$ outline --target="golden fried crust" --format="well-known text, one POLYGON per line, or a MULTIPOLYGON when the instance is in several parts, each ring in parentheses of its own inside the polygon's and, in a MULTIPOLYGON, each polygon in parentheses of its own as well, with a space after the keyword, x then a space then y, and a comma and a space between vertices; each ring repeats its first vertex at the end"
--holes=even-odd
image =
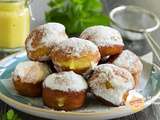
POLYGON ((44 34, 44 31, 41 29, 42 30, 36 29, 32 31, 27 38, 25 42, 26 45, 28 41, 29 43, 29 39, 30 41, 32 38, 32 43, 31 44, 33 48, 35 48, 39 45, 40 41, 42 38, 44 34))
POLYGON ((98 62, 99 61, 101 56, 100 55, 99 51, 98 51, 94 53, 88 52, 89 51, 83 52, 80 56, 76 57, 78 56, 73 56, 70 54, 66 54, 62 52, 64 51, 59 50, 55 50, 53 49, 50 55, 51 59, 55 61, 61 62, 71 60, 76 60, 84 57, 85 58, 87 59, 85 60, 90 60, 91 61, 92 60, 96 62, 98 62))
POLYGON ((85 52, 83 53, 78 57, 77 57, 70 55, 65 54, 61 51, 60 50, 56 50, 56 51, 53 49, 50 55, 50 59, 51 58, 53 63, 57 65, 58 62, 60 68, 64 71, 68 71, 72 70, 77 73, 82 73, 86 72, 90 67, 91 69, 91 62, 96 63, 98 63, 101 57, 100 58, 100 54, 99 51, 98 51, 94 53, 85 52), (81 59, 85 60, 86 61, 82 61, 86 63, 88 62, 88 66, 86 66, 82 68, 76 68, 72 69, 66 66, 61 65, 61 63, 69 61, 77 62, 78 60, 80 63, 81 59))
POLYGON ((115 59, 116 60, 120 54, 118 54, 110 56, 107 60, 107 63, 113 63, 115 59))
POLYGON ((85 102, 86 97, 86 93, 85 91, 77 92, 65 92, 57 90, 52 90, 48 88, 43 88, 43 95, 42 93, 44 104, 51 108, 55 109, 56 110, 63 110, 68 111, 77 109, 83 106, 85 102))
POLYGON ((14 85, 16 90, 17 90, 19 94, 24 96, 31 97, 37 97, 41 96, 42 92, 42 82, 39 82, 35 84, 27 83, 22 83, 18 77, 17 80, 13 80, 14 85))
POLYGON ((91 67, 82 68, 84 69, 77 69, 79 68, 75 69, 71 69, 68 67, 61 67, 59 68, 63 71, 74 71, 75 73, 83 75, 83 73, 84 73, 91 67))
POLYGON ((101 54, 101 57, 104 57, 110 55, 114 55, 118 54, 122 52, 124 47, 123 45, 114 45, 110 46, 100 46, 98 47, 101 54))
POLYGON ((48 57, 52 49, 48 47, 42 46, 44 47, 41 47, 34 51, 29 51, 28 49, 27 54, 27 55, 30 60, 37 61, 45 61, 43 60, 43 56, 44 56, 48 57))
POLYGON ((53 48, 47 47, 44 45, 40 43, 40 41, 44 35, 44 33, 43 29, 39 30, 40 29, 36 29, 32 31, 27 38, 25 42, 25 48, 27 52, 28 58, 35 61, 47 61, 43 58, 44 56, 48 57, 50 52, 51 52, 51 49, 53 48), (30 43, 31 41, 31 47, 34 49, 36 50, 30 50, 30 47, 29 49, 27 45, 29 41, 30 43), (38 45, 38 49, 37 47, 38 45))

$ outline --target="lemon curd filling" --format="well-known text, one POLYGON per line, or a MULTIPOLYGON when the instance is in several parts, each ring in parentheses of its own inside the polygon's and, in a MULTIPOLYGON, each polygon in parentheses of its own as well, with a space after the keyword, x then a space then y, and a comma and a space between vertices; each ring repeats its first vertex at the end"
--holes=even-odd
POLYGON ((94 61, 92 62, 88 60, 85 59, 87 58, 81 58, 77 60, 74 60, 65 61, 58 63, 58 65, 69 68, 70 69, 80 69, 92 67, 94 65, 94 61))
POLYGON ((65 99, 66 98, 59 98, 58 97, 57 102, 58 107, 64 107, 65 99))
POLYGON ((24 42, 29 32, 30 28, 30 21, 29 12, 27 7, 25 7, 24 2, 23 0, 16 2, 1 2, 0 0, 0 48, 13 48, 20 47, 24 46, 24 42))
POLYGON ((113 89, 113 88, 112 84, 108 81, 105 83, 106 89, 113 89))

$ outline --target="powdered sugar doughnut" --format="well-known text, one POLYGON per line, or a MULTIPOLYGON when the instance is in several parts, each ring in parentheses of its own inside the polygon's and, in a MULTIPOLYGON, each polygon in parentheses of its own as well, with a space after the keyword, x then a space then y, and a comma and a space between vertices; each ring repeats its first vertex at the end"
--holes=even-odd
POLYGON ((132 52, 128 50, 124 50, 122 53, 116 56, 112 56, 109 58, 109 62, 110 62, 120 67, 122 67, 128 70, 133 76, 136 83, 136 87, 139 83, 141 74, 143 69, 143 65, 140 60, 138 56, 132 52))
POLYGON ((36 28, 31 32, 27 38, 25 43, 26 49, 28 56, 31 60, 44 61, 48 60, 49 58, 49 54, 52 48, 58 44, 59 43, 63 41, 68 38, 65 32, 65 28, 62 24, 56 23, 46 23, 48 24, 41 25, 36 28))
POLYGON ((91 92, 93 92, 93 94, 102 100, 110 104, 111 105, 119 106, 124 104, 126 95, 127 95, 128 91, 134 88, 135 83, 133 78, 130 72, 129 73, 126 69, 110 64, 104 64, 100 65, 95 68, 93 73, 88 82, 89 84, 90 89, 91 87, 91 92))
POLYGON ((12 77, 15 88, 21 95, 30 96, 32 97, 41 95, 41 91, 42 81, 49 75, 51 71, 49 67, 46 64, 38 62, 30 61, 24 61, 26 62, 22 62, 17 65, 13 73, 13 77, 12 77))
POLYGON ((88 87, 87 83, 86 82, 83 77, 71 71, 69 72, 65 72, 55 73, 48 76, 43 83, 43 100, 46 105, 57 110, 71 110, 76 109, 82 106, 84 103, 86 96, 86 91, 88 87))
POLYGON ((145 105, 145 98, 142 96, 144 95, 142 95, 136 91, 135 90, 131 90, 130 92, 129 90, 128 96, 126 98, 125 105, 132 110, 132 111, 137 112, 143 109, 144 109, 145 105))
POLYGON ((100 59, 100 54, 98 49, 96 45, 93 43, 89 41, 73 37, 75 38, 70 38, 62 42, 55 47, 53 49, 50 55, 52 60, 55 65, 55 68, 59 71, 68 71, 72 70, 77 73, 82 73, 89 69, 89 68, 93 67, 97 65, 100 59))
POLYGON ((104 57, 110 55, 114 55, 119 53, 122 52, 124 46, 122 38, 119 32, 116 30, 110 27, 106 26, 99 25, 97 26, 93 26, 86 29, 81 33, 80 38, 92 41, 93 42, 97 45, 100 51, 102 57, 104 57))

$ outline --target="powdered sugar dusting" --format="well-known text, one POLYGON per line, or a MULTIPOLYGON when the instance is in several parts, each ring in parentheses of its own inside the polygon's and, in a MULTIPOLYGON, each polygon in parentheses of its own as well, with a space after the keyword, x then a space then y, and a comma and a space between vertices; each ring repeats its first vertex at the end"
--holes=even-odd
POLYGON ((49 88, 53 90, 58 90, 66 92, 69 91, 78 91, 76 92, 86 90, 88 87, 86 82, 84 78, 81 76, 77 74, 72 71, 68 72, 66 72, 54 73, 48 76, 45 80, 43 84, 43 86, 49 88))
POLYGON ((99 25, 97 26, 93 26, 86 29, 82 32, 80 36, 82 39, 86 39, 92 41, 98 46, 100 47, 101 46, 105 46, 120 45, 124 45, 122 38, 119 32, 116 30, 110 27, 106 26, 99 25))
POLYGON ((45 35, 42 37, 42 43, 43 43, 47 46, 51 46, 56 45, 61 42, 67 39, 68 37, 65 33, 65 28, 62 24, 56 23, 49 23, 47 24, 43 26, 42 25, 44 32, 45 35))
POLYGON ((134 81, 132 76, 126 69, 120 68, 114 65, 110 64, 103 64, 96 67, 94 72, 92 76, 89 81, 89 85, 91 88, 94 94, 101 97, 106 100, 114 104, 115 105, 120 105, 124 103, 123 96, 124 98, 124 95, 128 90, 133 89, 134 85, 134 81), (110 83, 112 87, 111 88, 107 88, 106 85, 108 81, 110 83))
POLYGON ((22 83, 34 83, 32 84, 39 82, 43 80, 50 74, 50 70, 48 66, 46 64, 38 62, 30 61, 24 61, 26 62, 22 62, 17 65, 14 72, 13 73, 13 79, 16 80, 17 80, 17 76, 18 77, 20 78, 22 83))
POLYGON ((32 44, 34 41, 32 40, 36 38, 34 37, 37 37, 37 34, 36 33, 34 34, 33 35, 27 43, 27 46, 29 50, 33 50, 33 51, 41 47, 42 44, 48 47, 52 47, 63 41, 67 39, 68 37, 65 32, 65 28, 62 24, 56 23, 46 23, 48 24, 41 25, 36 28, 35 29, 35 30, 43 33, 43 34, 39 41, 40 42, 39 45, 37 45, 34 49, 32 45, 32 44))
POLYGON ((59 32, 64 32, 65 30, 64 24, 63 26, 62 24, 53 22, 54 23, 49 23, 45 24, 44 28, 45 27, 49 29, 54 30, 55 30, 59 32))
POLYGON ((126 99, 125 104, 127 107, 131 108, 131 110, 136 111, 138 111, 144 108, 145 99, 142 94, 139 93, 135 90, 131 90, 131 92, 130 90, 126 99))
POLYGON ((93 43, 89 41, 74 37, 72 38, 70 38, 64 41, 57 45, 57 47, 53 50, 60 50, 64 52, 66 54, 71 54, 73 56, 78 56, 78 58, 81 54, 81 53, 85 52, 89 52, 94 53, 99 51, 96 45, 93 43))
POLYGON ((137 90, 132 90, 130 91, 129 91, 126 101, 126 102, 131 101, 133 101, 131 100, 135 97, 145 100, 144 99, 143 95, 136 91, 137 90))
POLYGON ((143 68, 143 65, 139 59, 137 55, 132 52, 128 50, 124 50, 118 57, 118 58, 113 61, 113 64, 118 65, 116 66, 122 67, 127 69, 132 73, 134 73, 141 72, 143 68))

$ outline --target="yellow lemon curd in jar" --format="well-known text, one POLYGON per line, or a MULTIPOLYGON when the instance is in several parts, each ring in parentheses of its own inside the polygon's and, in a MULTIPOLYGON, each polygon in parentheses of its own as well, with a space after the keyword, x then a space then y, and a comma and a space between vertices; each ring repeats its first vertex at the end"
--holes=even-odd
POLYGON ((0 48, 15 48, 24 46, 24 42, 29 32, 30 28, 30 20, 28 8, 24 6, 24 1, 22 0, 23 1, 13 2, 0 2, 0 48))

